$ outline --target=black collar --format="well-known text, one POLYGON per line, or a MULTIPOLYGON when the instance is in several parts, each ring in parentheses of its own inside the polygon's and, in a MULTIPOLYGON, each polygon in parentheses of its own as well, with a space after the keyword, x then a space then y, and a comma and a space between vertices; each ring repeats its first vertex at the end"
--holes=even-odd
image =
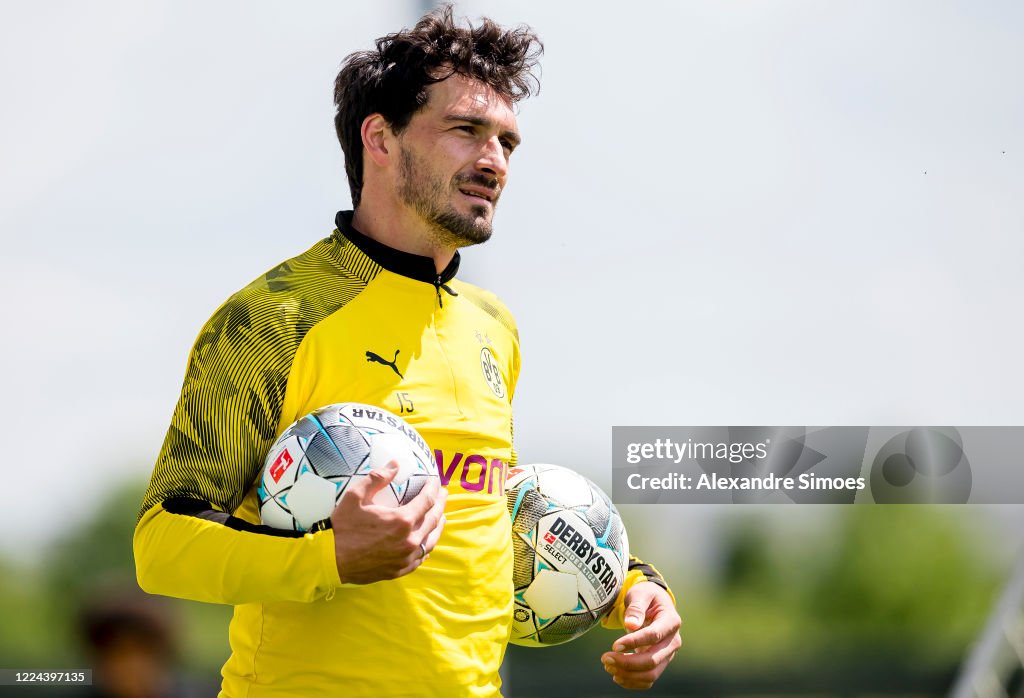
POLYGON ((438 275, 433 259, 391 248, 361 233, 352 226, 353 211, 338 211, 335 222, 337 230, 372 260, 389 271, 403 276, 435 285, 445 284, 456 275, 460 262, 460 253, 456 251, 451 261, 442 272, 438 275))

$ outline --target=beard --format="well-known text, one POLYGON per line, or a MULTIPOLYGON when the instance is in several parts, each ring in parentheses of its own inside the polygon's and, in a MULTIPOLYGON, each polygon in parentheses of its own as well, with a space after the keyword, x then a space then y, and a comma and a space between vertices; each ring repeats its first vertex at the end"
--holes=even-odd
POLYGON ((400 154, 399 198, 427 223, 439 242, 447 246, 462 247, 482 243, 492 236, 491 210, 486 204, 472 205, 468 213, 462 213, 456 209, 451 200, 452 190, 460 184, 473 184, 493 189, 495 193, 491 206, 496 205, 498 192, 496 180, 480 174, 459 174, 449 183, 430 169, 425 161, 403 147, 400 154))

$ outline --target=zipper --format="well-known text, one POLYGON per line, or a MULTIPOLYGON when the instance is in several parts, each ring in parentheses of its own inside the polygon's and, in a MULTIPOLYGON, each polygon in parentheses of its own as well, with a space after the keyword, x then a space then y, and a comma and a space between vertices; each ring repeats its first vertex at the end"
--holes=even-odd
POLYGON ((443 280, 441 274, 438 274, 435 278, 433 282, 436 291, 439 307, 443 308, 443 301, 441 293, 442 288, 447 294, 453 296, 458 296, 458 293, 448 286, 443 280))

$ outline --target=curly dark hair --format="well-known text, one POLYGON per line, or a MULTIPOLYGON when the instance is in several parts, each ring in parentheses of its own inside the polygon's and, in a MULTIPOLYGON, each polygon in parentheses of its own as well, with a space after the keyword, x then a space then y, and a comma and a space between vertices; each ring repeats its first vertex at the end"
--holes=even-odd
POLYGON ((358 208, 363 185, 363 151, 361 128, 366 116, 381 113, 395 133, 401 133, 408 125, 413 115, 427 103, 427 87, 457 74, 481 81, 505 98, 514 103, 539 91, 539 80, 531 73, 543 51, 543 44, 528 26, 505 29, 485 17, 479 26, 460 27, 455 23, 451 5, 446 5, 422 17, 414 27, 376 39, 376 49, 352 53, 345 60, 335 81, 334 100, 337 108, 335 127, 345 158, 353 206, 358 208))

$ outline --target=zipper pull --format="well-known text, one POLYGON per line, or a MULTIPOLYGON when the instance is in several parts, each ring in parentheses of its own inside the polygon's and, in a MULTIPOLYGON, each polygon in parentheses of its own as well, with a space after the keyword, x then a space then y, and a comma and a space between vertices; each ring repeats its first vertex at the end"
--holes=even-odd
POLYGON ((435 278, 434 283, 437 295, 437 299, 440 307, 443 308, 443 300, 441 294, 442 289, 448 294, 452 296, 458 296, 458 293, 443 282, 440 274, 435 278))

